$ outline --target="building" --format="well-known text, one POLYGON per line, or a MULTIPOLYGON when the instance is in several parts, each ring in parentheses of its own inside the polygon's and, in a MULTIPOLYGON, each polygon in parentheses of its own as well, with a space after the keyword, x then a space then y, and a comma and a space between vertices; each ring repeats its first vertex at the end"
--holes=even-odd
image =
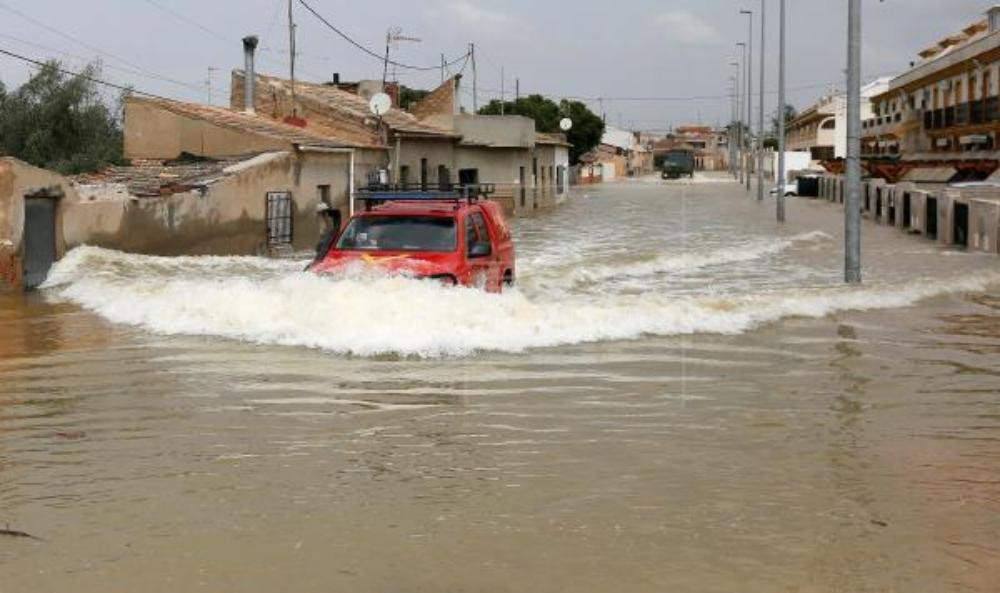
MULTIPOLYGON (((798 114, 787 126, 787 146, 789 151, 810 153, 814 167, 824 163, 833 167, 833 162, 846 158, 847 136, 847 110, 846 93, 831 93, 820 98, 817 102, 798 114)), ((889 85, 890 77, 881 77, 861 87, 861 121, 869 119, 873 114, 871 99, 885 92, 889 85)))
POLYGON ((728 166, 728 135, 727 130, 714 129, 708 126, 680 126, 655 143, 653 149, 654 159, 658 164, 662 159, 664 154, 672 150, 681 149, 694 151, 695 171, 718 171, 725 170, 728 166))
POLYGON ((961 31, 941 39, 921 52, 906 71, 891 80, 887 89, 872 98, 873 114, 863 122, 863 152, 873 173, 891 180, 932 181, 940 182, 982 179, 996 171, 1000 163, 997 144, 1000 131, 1000 94, 997 89, 1000 78, 1000 5, 987 10, 986 17, 971 23, 961 31))
POLYGON ((293 86, 290 80, 255 73, 249 86, 243 70, 232 73, 231 108, 243 110, 248 87, 253 94, 255 111, 278 121, 290 121, 306 129, 372 146, 385 145, 390 149, 382 178, 398 185, 416 188, 449 187, 455 184, 492 184, 496 190, 492 198, 502 203, 509 213, 523 213, 546 208, 565 200, 569 185, 558 181, 567 177, 568 153, 565 137, 545 135, 539 145, 533 120, 520 116, 487 116, 463 113, 459 99, 462 76, 451 77, 406 111, 394 105, 378 119, 369 112, 369 98, 382 89, 381 81, 315 83, 298 81, 293 86))

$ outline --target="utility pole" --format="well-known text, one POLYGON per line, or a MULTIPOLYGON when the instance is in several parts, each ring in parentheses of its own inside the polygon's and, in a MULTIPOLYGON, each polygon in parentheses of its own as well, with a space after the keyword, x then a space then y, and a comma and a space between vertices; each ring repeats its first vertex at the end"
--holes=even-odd
POLYGON ((743 95, 748 95, 746 83, 749 77, 746 75, 747 49, 747 43, 740 42, 736 44, 741 47, 743 52, 741 69, 742 89, 742 94, 740 98, 740 119, 739 136, 740 152, 739 156, 740 166, 740 179, 741 186, 744 182, 744 178, 749 176, 746 166, 747 162, 745 157, 746 141, 746 132, 749 127, 744 125, 744 119, 748 114, 743 111, 747 108, 743 101, 743 95))
POLYGON ((733 115, 732 120, 733 132, 731 146, 731 169, 734 179, 738 179, 738 165, 739 147, 738 147, 740 124, 740 107, 742 103, 740 92, 742 78, 740 68, 740 63, 738 59, 734 58, 729 64, 735 68, 735 73, 733 77, 734 91, 732 110, 733 115))
POLYGON ((293 11, 293 0, 288 0, 287 6, 288 10, 289 42, 290 74, 291 108, 291 113, 292 117, 297 117, 295 85, 295 58, 296 52, 295 27, 293 11))
POLYGON ((445 55, 443 52, 441 55, 441 83, 443 84, 445 80, 446 64, 446 60, 445 55))
POLYGON ((765 0, 761 0, 761 34, 760 57, 759 109, 758 133, 757 138, 757 197, 758 201, 763 201, 764 197, 763 168, 763 158, 764 118, 765 114, 764 103, 765 69, 765 64, 766 4, 765 0))
POLYGON ((218 69, 210 66, 207 69, 206 89, 207 91, 207 104, 212 106, 212 81, 213 73, 218 69))
POLYGON ((846 186, 845 209, 845 283, 856 284, 861 282, 860 210, 859 206, 861 186, 860 141, 860 90, 861 56, 861 0, 849 0, 848 9, 848 36, 847 117, 847 150, 845 182, 846 186))
POLYGON ((505 115, 505 71, 503 66, 501 66, 501 116, 505 115))
POLYGON ((749 18, 748 29, 748 55, 745 73, 747 80, 746 90, 747 100, 747 131, 745 161, 746 159, 746 190, 750 193, 751 183, 752 154, 754 145, 752 134, 753 123, 752 119, 753 111, 752 107, 753 87, 753 79, 752 75, 753 67, 753 10, 741 10, 739 14, 746 14, 749 18))
POLYGON ((520 96, 519 87, 519 78, 515 78, 515 102, 519 101, 520 96))
POLYGON ((778 164, 776 178, 777 189, 776 198, 776 214, 778 222, 785 222, 785 180, 786 176, 785 169, 786 165, 785 158, 785 140, 786 129, 785 118, 786 106, 785 87, 786 83, 785 78, 786 59, 785 54, 785 32, 786 28, 785 19, 785 0, 780 0, 779 19, 779 80, 778 111, 778 164))
POLYGON ((477 68, 475 53, 475 43, 470 43, 470 52, 473 74, 473 108, 474 114, 478 113, 477 68))

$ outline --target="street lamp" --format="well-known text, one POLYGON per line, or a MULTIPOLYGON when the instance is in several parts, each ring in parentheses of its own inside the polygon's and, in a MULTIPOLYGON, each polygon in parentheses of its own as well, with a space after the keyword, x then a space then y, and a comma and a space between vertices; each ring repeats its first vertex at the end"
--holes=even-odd
POLYGON ((730 148, 730 171, 735 180, 738 176, 737 161, 738 150, 737 143, 739 136, 739 110, 742 103, 740 92, 741 80, 740 65, 739 61, 734 58, 728 65, 735 67, 735 74, 729 78, 733 83, 733 98, 731 108, 731 123, 730 127, 731 131, 730 148))
POLYGON ((785 126, 786 99, 785 94, 785 65, 785 0, 780 0, 779 19, 779 74, 778 117, 778 164, 776 178, 777 187, 776 198, 776 214, 778 222, 785 222, 785 169, 786 165, 785 158, 785 135, 786 131, 785 126))
POLYGON ((847 147, 845 181, 846 188, 845 203, 845 282, 852 284, 861 283, 860 212, 859 208, 861 184, 860 141, 860 82, 861 60, 861 7, 860 0, 849 0, 848 9, 848 31, 849 35, 848 50, 847 95, 847 147))
POLYGON ((746 92, 747 96, 747 127, 748 137, 746 159, 746 188, 749 193, 751 184, 750 173, 752 163, 751 156, 754 144, 752 136, 752 104, 753 86, 751 73, 753 69, 753 10, 742 9, 739 14, 748 16, 748 45, 749 55, 746 67, 745 73, 747 80, 746 92))
POLYGON ((757 197, 758 201, 763 201, 764 196, 763 173, 763 157, 764 119, 765 115, 764 110, 765 61, 764 52, 765 54, 766 14, 766 5, 765 0, 761 0, 761 19, 760 70, 759 93, 759 103, 758 107, 759 111, 757 143, 757 197))
MULTIPOLYGON (((740 183, 744 183, 744 175, 749 178, 749 174, 746 170, 745 148, 746 148, 745 136, 744 117, 743 111, 744 107, 741 97, 740 103, 739 126, 739 138, 740 152, 739 156, 740 164, 740 183)), ((747 43, 743 42, 737 42, 736 45, 742 48, 742 70, 744 77, 743 93, 747 95, 749 104, 749 90, 746 84, 749 77, 745 75, 747 70, 746 66, 747 58, 747 43)), ((749 118, 749 107, 747 107, 747 111, 745 115, 749 118)))

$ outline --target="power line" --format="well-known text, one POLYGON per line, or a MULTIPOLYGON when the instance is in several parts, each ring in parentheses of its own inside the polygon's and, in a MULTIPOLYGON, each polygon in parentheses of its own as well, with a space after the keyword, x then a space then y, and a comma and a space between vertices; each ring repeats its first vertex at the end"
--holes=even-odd
MULTIPOLYGON (((437 71, 441 69, 441 64, 424 67, 410 65, 391 60, 386 60, 385 56, 381 55, 366 47, 352 38, 332 24, 304 0, 298 0, 300 4, 304 7, 326 26, 353 46, 374 58, 400 68, 419 71, 437 71)), ((467 53, 445 64, 445 66, 453 66, 467 57, 467 53)))
POLYGON ((164 100, 170 100, 165 97, 107 81, 79 72, 68 70, 58 66, 54 66, 51 62, 45 62, 0 48, 0 54, 8 56, 40 67, 51 66, 55 68, 58 72, 72 76, 79 77, 94 83, 113 88, 130 93, 138 94, 164 100))
POLYGON ((89 44, 69 34, 48 25, 0 2, 0 8, 9 12, 37 26, 84 47, 98 54, 125 64, 134 69, 135 74, 149 78, 171 83, 201 92, 203 88, 190 83, 174 79, 149 71, 138 65, 128 60, 89 44))

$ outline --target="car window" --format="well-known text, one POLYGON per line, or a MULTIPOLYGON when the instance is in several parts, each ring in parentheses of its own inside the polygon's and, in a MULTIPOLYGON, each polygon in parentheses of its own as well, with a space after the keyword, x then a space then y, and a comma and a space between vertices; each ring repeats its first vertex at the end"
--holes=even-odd
POLYGON ((467 254, 472 254, 474 249, 479 245, 479 254, 475 257, 482 257, 492 254, 492 249, 489 236, 486 225, 481 213, 475 212, 465 218, 467 254))
POLYGON ((344 250, 383 251, 416 251, 449 252, 455 251, 457 246, 455 222, 452 218, 408 216, 367 216, 353 219, 341 236, 336 248, 344 250))

